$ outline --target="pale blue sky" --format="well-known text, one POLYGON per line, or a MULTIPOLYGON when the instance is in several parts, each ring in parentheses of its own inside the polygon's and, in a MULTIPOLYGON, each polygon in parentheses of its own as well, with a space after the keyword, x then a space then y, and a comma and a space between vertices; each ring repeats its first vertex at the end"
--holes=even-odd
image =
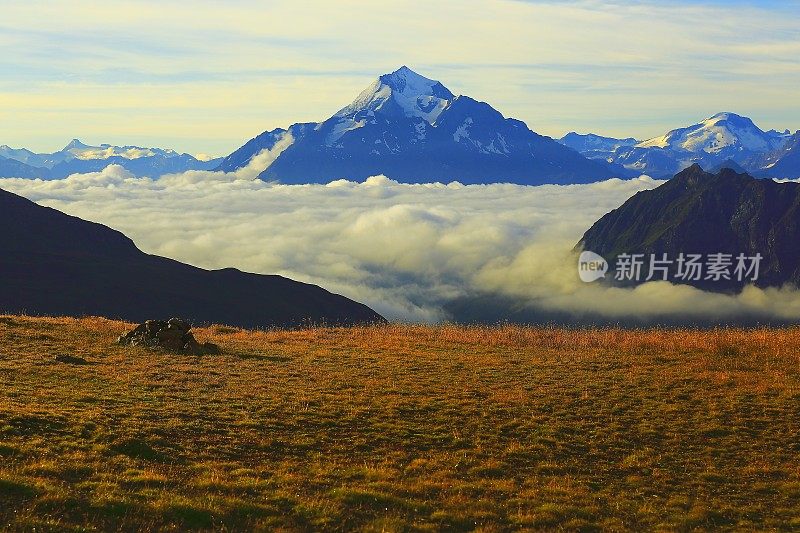
POLYGON ((0 33, 0 144, 51 152, 76 136, 87 142, 163 146, 193 153, 226 154, 262 131, 300 121, 322 120, 350 101, 377 76, 405 64, 424 75, 441 81, 453 91, 489 102, 507 116, 519 118, 540 133, 558 137, 571 130, 621 136, 651 137, 726 110, 751 116, 761 128, 800 129, 800 2, 607 2, 596 0, 557 2, 478 0, 424 2, 210 1, 149 0, 94 2, 82 0, 4 0, 0 33))

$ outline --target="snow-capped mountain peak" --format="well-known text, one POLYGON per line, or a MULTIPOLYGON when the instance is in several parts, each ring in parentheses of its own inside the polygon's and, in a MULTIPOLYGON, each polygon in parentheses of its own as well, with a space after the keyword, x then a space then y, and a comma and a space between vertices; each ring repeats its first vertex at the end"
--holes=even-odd
POLYGON ((703 121, 705 123, 717 124, 721 121, 728 121, 735 124, 754 126, 754 124, 750 118, 731 112, 720 112, 703 121))
MULTIPOLYGON (((725 129, 735 134, 738 133, 755 134, 759 137, 763 137, 766 133, 755 125, 753 121, 748 117, 729 112, 721 112, 701 122, 706 129, 718 128, 719 130, 725 129)), ((742 140, 743 142, 747 140, 745 135, 742 140)), ((760 145, 758 141, 755 142, 760 145)))
POLYGON ((147 148, 135 146, 117 146, 109 144, 88 145, 74 138, 61 150, 51 153, 35 153, 25 149, 14 149, 4 145, 0 147, 0 157, 11 159, 32 167, 37 177, 45 177, 49 179, 59 179, 75 173, 98 172, 110 164, 120 164, 136 176, 158 177, 168 173, 176 173, 188 170, 210 170, 219 164, 219 160, 205 155, 201 160, 188 154, 180 154, 173 149, 147 148))
POLYGON ((76 149, 82 149, 90 147, 83 143, 78 139, 74 138, 60 151, 65 152, 69 152, 76 149))
POLYGON ((129 145, 123 146, 117 146, 105 143, 95 146, 86 144, 77 139, 73 139, 65 148, 55 154, 53 159, 58 161, 74 159, 87 160, 102 160, 117 157, 129 160, 155 156, 172 157, 180 155, 175 151, 171 149, 149 148, 129 145))
POLYGON ((391 73, 382 75, 368 87, 349 105, 338 112, 334 117, 352 117, 356 114, 380 114, 392 116, 418 117, 426 120, 429 124, 433 124, 446 106, 454 99, 454 95, 446 87, 436 80, 432 80, 418 74, 404 66, 391 73))
POLYGON ((764 151, 777 149, 783 141, 780 137, 769 134, 756 126, 751 119, 729 112, 720 112, 694 125, 670 131, 666 135, 647 140, 636 146, 644 148, 667 148, 694 153, 718 154, 724 151, 764 151))
MULTIPOLYGON (((290 127, 294 142, 274 159, 259 176, 264 181, 285 183, 327 183, 337 179, 360 180, 381 174, 400 181, 414 183, 458 181, 465 184, 494 182, 527 184, 589 182, 615 175, 606 163, 590 160, 549 138, 533 132, 521 121, 506 117, 486 103, 464 96, 457 97, 441 83, 417 74, 406 66, 393 72, 380 76, 349 105, 320 123, 298 123, 290 127)), ((265 131, 223 160, 220 169, 230 173, 247 164, 262 150, 275 148, 283 132, 265 131)))
POLYGON ((0 157, 15 160, 25 164, 28 164, 34 166, 39 162, 39 156, 26 148, 15 149, 5 144, 0 146, 0 157))

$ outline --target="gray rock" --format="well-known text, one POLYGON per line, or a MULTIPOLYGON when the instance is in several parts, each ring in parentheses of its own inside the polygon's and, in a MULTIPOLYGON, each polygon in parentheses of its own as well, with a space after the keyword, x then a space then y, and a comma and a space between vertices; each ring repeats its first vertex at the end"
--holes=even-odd
POLYGON ((194 355, 220 354, 221 350, 217 345, 210 343, 199 344, 191 332, 191 324, 179 318, 172 318, 167 321, 155 320, 148 320, 127 333, 118 337, 117 343, 121 345, 140 346, 151 348, 159 348, 170 352, 194 355))

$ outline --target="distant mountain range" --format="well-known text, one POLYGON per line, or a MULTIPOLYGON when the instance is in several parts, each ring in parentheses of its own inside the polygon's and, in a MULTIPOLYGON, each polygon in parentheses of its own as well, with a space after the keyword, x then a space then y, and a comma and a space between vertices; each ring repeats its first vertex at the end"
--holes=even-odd
MULTIPOLYGON (((676 262, 681 254, 701 255, 703 264, 714 254, 728 254, 731 261, 729 279, 708 277, 708 272, 702 273, 698 279, 676 279, 669 275, 669 281, 693 285, 704 289, 725 291, 740 289, 749 280, 758 286, 779 286, 787 283, 800 284, 800 184, 793 182, 778 183, 772 180, 760 180, 726 167, 715 173, 706 172, 696 164, 684 170, 662 185, 654 189, 637 193, 620 207, 602 217, 585 233, 577 248, 598 253, 614 266, 622 254, 645 254, 642 277, 649 272, 650 254, 672 261, 671 273, 676 275, 678 267, 676 262), (758 279, 747 278, 740 280, 734 273, 739 253, 749 258, 761 254, 758 279)), ((623 284, 635 284, 636 280, 622 280, 623 284)))
POLYGON ((361 180, 380 173, 403 183, 459 181, 466 184, 504 182, 529 185, 587 183, 615 177, 629 178, 645 174, 655 178, 667 178, 696 163, 708 170, 734 164, 758 178, 800 178, 800 132, 761 130, 751 119, 730 112, 720 113, 690 126, 674 129, 661 136, 645 140, 570 132, 557 141, 532 131, 524 122, 506 117, 486 103, 464 96, 456 96, 440 82, 423 77, 405 66, 374 81, 355 100, 322 122, 300 123, 263 132, 226 157, 207 161, 171 150, 111 145, 88 146, 75 139, 60 151, 46 155, 0 145, 0 177, 59 179, 71 174, 98 171, 111 164, 119 164, 137 176, 155 177, 190 170, 213 170, 233 172, 249 164, 264 150, 272 150, 271 161, 258 178, 287 184, 326 183, 339 179, 361 180))
POLYGON ((673 130, 662 136, 639 142, 634 139, 617 139, 590 134, 584 135, 570 133, 559 141, 588 157, 616 165, 624 169, 625 175, 646 174, 658 178, 668 177, 694 164, 698 164, 705 168, 716 168, 726 162, 732 162, 756 177, 800 178, 800 131, 792 135, 790 131, 779 132, 774 130, 764 131, 757 127, 751 119, 732 113, 719 113, 694 125, 673 130))
POLYGON ((14 159, 10 159, 0 156, 0 177, 12 177, 32 179, 35 178, 41 178, 50 173, 45 169, 43 169, 31 166, 14 159))
POLYGON ((634 146, 640 142, 638 139, 632 138, 619 139, 592 134, 579 134, 574 132, 570 132, 558 141, 591 159, 596 159, 609 160, 618 148, 634 146))
POLYGON ((289 327, 318 323, 345 325, 385 321, 382 317, 366 306, 312 285, 297 282, 280 276, 251 274, 232 269, 208 271, 165 258, 142 253, 125 235, 105 226, 70 216, 53 209, 40 206, 22 197, 0 190, 0 287, 0 312, 61 316, 95 315, 140 322, 146 319, 180 316, 196 323, 218 323, 250 328, 289 327))
POLYGON ((184 172, 190 170, 210 170, 218 166, 222 159, 202 160, 188 154, 180 154, 172 150, 103 144, 96 146, 85 145, 79 139, 74 139, 59 152, 38 154, 26 149, 15 149, 5 145, 0 146, 0 177, 12 177, 54 179, 61 179, 75 173, 97 172, 112 164, 121 165, 137 177, 145 177, 158 178, 165 174, 184 172))
POLYGON ((284 183, 325 183, 339 179, 361 180, 380 173, 401 182, 459 181, 463 183, 507 182, 525 184, 592 182, 612 177, 615 173, 607 163, 588 159, 548 137, 533 132, 521 121, 505 117, 489 105, 465 96, 456 96, 441 83, 424 77, 403 66, 394 72, 381 76, 348 105, 323 122, 296 124, 285 130, 279 129, 266 132, 253 139, 224 159, 218 170, 231 172, 244 166, 263 150, 283 145, 283 150, 259 178, 284 183))

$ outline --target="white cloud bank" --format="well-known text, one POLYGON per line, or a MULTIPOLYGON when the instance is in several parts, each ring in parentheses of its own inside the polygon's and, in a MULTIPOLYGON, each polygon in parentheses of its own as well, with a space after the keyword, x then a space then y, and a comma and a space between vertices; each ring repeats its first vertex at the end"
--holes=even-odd
MULTIPOLYGON (((747 317, 762 320, 790 320, 800 318, 800 295, 792 290, 749 288, 737 296, 714 294, 662 282, 646 284, 632 290, 580 283, 571 249, 591 223, 638 191, 656 187, 660 182, 645 178, 630 181, 612 180, 589 185, 529 187, 512 185, 465 186, 457 183, 414 185, 399 184, 379 175, 359 184, 342 180, 326 185, 274 185, 252 179, 284 146, 261 154, 253 166, 234 173, 188 172, 156 180, 135 178, 118 165, 97 173, 75 175, 60 181, 1 179, 0 187, 73 215, 108 225, 129 235, 143 250, 207 268, 236 267, 246 271, 278 274, 317 284, 367 304, 391 319, 422 321, 448 320, 451 303, 493 294, 513 303, 513 309, 535 309, 539 316, 599 316, 614 321, 646 316, 657 320, 698 319, 723 322, 747 317)), ((482 316, 481 306, 471 308, 475 316, 482 316)))

